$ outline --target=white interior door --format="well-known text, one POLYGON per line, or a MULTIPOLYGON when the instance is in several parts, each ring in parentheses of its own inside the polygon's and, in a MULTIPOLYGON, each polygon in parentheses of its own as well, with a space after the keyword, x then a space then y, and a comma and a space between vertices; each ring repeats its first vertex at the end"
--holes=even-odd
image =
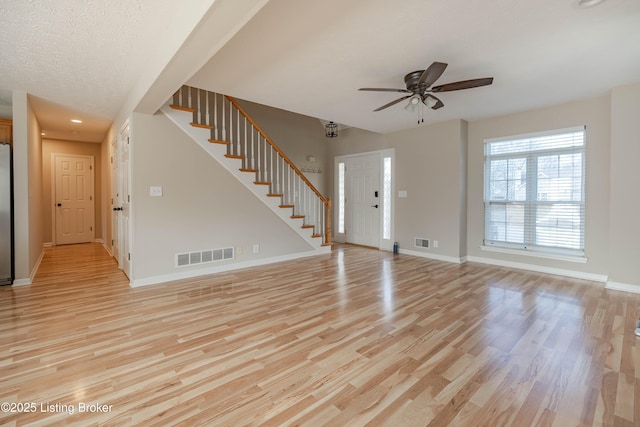
POLYGON ((346 162, 346 214, 347 220, 346 239, 348 243, 374 247, 380 247, 380 231, 381 193, 380 168, 381 158, 379 153, 369 154, 349 157, 346 162))
POLYGON ((118 152, 120 157, 119 168, 119 190, 118 194, 119 200, 119 207, 122 209, 118 211, 120 215, 119 226, 119 240, 120 258, 119 263, 120 267, 128 277, 131 277, 130 250, 130 218, 131 214, 130 209, 131 200, 130 189, 131 185, 130 180, 130 149, 129 128, 127 124, 120 134, 118 152))
POLYGON ((110 159, 111 173, 111 204, 110 208, 111 218, 111 244, 110 246, 112 255, 120 264, 119 237, 119 221, 120 217, 119 213, 120 209, 119 190, 118 184, 119 170, 118 144, 115 138, 111 143, 111 155, 110 159))
POLYGON ((55 218, 55 243, 59 245, 92 242, 94 238, 93 164, 93 156, 75 156, 54 154, 55 194, 54 200, 55 218))

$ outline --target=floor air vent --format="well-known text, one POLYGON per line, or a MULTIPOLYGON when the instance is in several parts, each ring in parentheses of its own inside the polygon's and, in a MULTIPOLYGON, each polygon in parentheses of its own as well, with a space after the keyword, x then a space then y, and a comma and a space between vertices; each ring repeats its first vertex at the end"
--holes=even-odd
POLYGON ((415 247, 425 248, 429 248, 430 247, 430 243, 429 239, 421 238, 415 238, 415 247))
POLYGON ((228 248, 212 249, 200 251, 176 254, 176 267, 184 267, 194 265, 203 264, 226 260, 234 258, 234 250, 233 246, 228 248))

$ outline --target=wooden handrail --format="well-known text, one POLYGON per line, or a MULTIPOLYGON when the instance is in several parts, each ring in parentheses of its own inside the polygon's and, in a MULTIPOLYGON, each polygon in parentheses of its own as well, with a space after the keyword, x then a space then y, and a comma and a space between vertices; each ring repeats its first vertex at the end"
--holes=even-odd
MULTIPOLYGON (((222 95, 244 118, 258 133, 295 174, 318 199, 324 206, 324 219, 322 219, 322 213, 320 213, 320 223, 314 223, 321 226, 324 221, 324 241, 323 245, 330 245, 332 241, 331 222, 331 209, 332 205, 331 200, 323 196, 298 168, 294 164, 287 156, 248 114, 232 96, 222 95)), ((194 113, 194 126, 212 129, 212 124, 206 125, 199 124, 200 119, 206 122, 204 118, 196 116, 198 108, 195 104, 201 105, 203 102, 208 106, 207 96, 202 97, 201 92, 210 93, 207 91, 187 86, 184 86, 174 94, 172 108, 194 113)), ((229 141, 225 141, 214 139, 209 139, 210 142, 229 144, 229 141)), ((229 152, 225 157, 236 158, 243 158, 240 154, 233 155, 229 152)), ((255 181, 254 184, 265 185, 271 185, 271 182, 261 181, 255 181)), ((241 168, 240 171, 255 172, 259 170, 246 167, 248 168, 241 168)), ((294 205, 287 204, 279 206, 282 208, 295 208, 294 205)), ((282 197, 284 194, 267 194, 268 197, 282 197)), ((307 228, 316 227, 313 224, 303 224, 303 228, 307 228)), ((320 237, 321 235, 315 234, 311 237, 320 237)))
POLYGON ((225 95, 225 97, 249 122, 269 144, 284 160, 294 171, 309 187, 320 199, 326 207, 328 203, 330 204, 328 199, 324 197, 306 177, 292 162, 286 155, 266 134, 261 128, 246 112, 237 102, 235 99, 229 96, 225 95))

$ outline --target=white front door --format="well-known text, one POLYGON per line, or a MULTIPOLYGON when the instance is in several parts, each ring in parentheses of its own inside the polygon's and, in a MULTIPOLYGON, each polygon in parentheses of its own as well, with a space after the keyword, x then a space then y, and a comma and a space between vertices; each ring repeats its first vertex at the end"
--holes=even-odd
POLYGON ((129 128, 127 124, 119 135, 119 154, 120 158, 119 169, 119 196, 121 209, 120 213, 119 231, 120 255, 119 263, 120 267, 129 278, 131 277, 130 250, 130 206, 131 202, 130 189, 130 170, 129 172, 130 159, 129 128))
POLYGON ((347 219, 346 228, 346 241, 350 243, 378 248, 380 244, 380 231, 381 191, 380 168, 381 158, 379 153, 369 154, 349 157, 346 162, 346 215, 347 219))
POLYGON ((92 242, 94 239, 94 211, 93 188, 93 156, 78 156, 54 154, 55 184, 54 208, 55 212, 55 241, 56 245, 92 242))

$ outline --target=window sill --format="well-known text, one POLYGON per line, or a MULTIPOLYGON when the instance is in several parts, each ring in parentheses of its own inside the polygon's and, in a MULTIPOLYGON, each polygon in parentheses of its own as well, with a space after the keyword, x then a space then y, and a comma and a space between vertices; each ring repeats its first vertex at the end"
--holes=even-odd
POLYGON ((588 259, 587 257, 579 256, 572 256, 541 252, 534 251, 530 251, 518 249, 513 249, 491 246, 482 245, 480 248, 483 251, 495 252, 500 253, 540 258, 571 262, 576 263, 587 263, 588 259))

